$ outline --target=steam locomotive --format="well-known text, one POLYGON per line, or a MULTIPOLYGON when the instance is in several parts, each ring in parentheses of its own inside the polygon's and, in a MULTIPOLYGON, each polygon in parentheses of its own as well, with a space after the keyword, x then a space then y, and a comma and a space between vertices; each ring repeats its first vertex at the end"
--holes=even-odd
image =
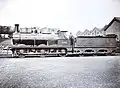
POLYGON ((29 28, 21 29, 19 28, 19 24, 15 24, 15 32, 13 33, 12 44, 14 44, 10 47, 12 51, 12 56, 14 57, 18 57, 35 56, 58 56, 79 55, 77 56, 84 55, 102 55, 100 54, 109 55, 113 53, 113 52, 116 48, 116 36, 109 36, 111 35, 105 36, 79 36, 75 38, 70 33, 69 39, 66 35, 66 32, 68 31, 61 31, 59 30, 52 32, 51 31, 48 27, 48 29, 39 29, 35 27, 33 28, 29 28), (23 31, 24 30, 26 31, 23 31))

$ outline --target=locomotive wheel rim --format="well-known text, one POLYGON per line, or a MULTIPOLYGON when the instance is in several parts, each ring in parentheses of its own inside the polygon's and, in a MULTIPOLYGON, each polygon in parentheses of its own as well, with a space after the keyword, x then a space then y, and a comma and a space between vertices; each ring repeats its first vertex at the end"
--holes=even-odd
POLYGON ((63 48, 61 51, 61 53, 65 53, 66 52, 63 48))
POLYGON ((20 58, 25 58, 25 55, 20 54, 19 57, 20 58))
POLYGON ((59 56, 63 57, 67 56, 67 51, 64 49, 63 49, 60 51, 64 50, 64 54, 62 51, 60 55, 59 53, 59 56))
POLYGON ((45 50, 43 49, 41 50, 40 51, 41 54, 45 54, 45 50))
POLYGON ((68 55, 66 54, 59 54, 60 57, 66 57, 68 55))
POLYGON ((40 55, 41 58, 44 58, 46 56, 44 55, 40 55))
POLYGON ((25 50, 21 49, 20 48, 19 53, 23 54, 21 53, 24 53, 24 51, 25 50))

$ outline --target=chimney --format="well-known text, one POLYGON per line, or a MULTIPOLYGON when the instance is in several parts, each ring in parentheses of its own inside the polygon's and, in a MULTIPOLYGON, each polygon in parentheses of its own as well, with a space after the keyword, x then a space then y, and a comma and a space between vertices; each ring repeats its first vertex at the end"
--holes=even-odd
POLYGON ((18 34, 19 30, 19 24, 15 24, 15 32, 17 32, 18 34))

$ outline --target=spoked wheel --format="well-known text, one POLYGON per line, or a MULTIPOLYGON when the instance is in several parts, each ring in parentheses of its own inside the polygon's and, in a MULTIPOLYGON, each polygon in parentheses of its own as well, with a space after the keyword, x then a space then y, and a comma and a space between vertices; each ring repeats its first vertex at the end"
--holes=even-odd
POLYGON ((64 49, 59 50, 61 51, 59 55, 60 57, 64 57, 68 54, 65 52, 68 52, 64 49))
POLYGON ((45 57, 45 50, 43 49, 41 50, 40 51, 41 54, 40 57, 45 57))
POLYGON ((18 54, 19 56, 19 58, 24 58, 25 56, 24 54, 23 56, 24 50, 22 49, 20 49, 18 54))
POLYGON ((17 56, 18 58, 18 54, 15 49, 13 52, 12 50, 12 57, 16 58, 17 56))

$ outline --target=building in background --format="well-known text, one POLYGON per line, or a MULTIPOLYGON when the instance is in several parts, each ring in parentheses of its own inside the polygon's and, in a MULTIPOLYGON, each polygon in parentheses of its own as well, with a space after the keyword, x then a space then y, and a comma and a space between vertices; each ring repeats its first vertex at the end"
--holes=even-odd
POLYGON ((90 36, 103 36, 103 31, 100 29, 96 27, 94 27, 94 29, 90 31, 90 36))
POLYGON ((13 34, 14 30, 14 28, 10 26, 1 26, 0 24, 0 38, 8 38, 13 34))
POLYGON ((118 46, 117 52, 120 52, 120 17, 114 17, 110 23, 106 26, 104 30, 106 35, 113 34, 117 35, 117 39, 116 37, 117 43, 117 48, 118 46))
POLYGON ((106 35, 109 34, 113 34, 117 35, 117 41, 120 41, 120 17, 114 17, 110 23, 108 24, 104 30, 106 35))
POLYGON ((84 29, 86 30, 82 33, 82 36, 90 36, 90 31, 88 29, 84 29))
POLYGON ((93 30, 89 31, 87 28, 84 32, 78 31, 76 35, 77 36, 104 36, 105 34, 103 29, 104 28, 100 29, 96 27, 94 27, 93 30))
POLYGON ((80 31, 79 30, 76 34, 76 36, 82 36, 82 32, 80 31))

